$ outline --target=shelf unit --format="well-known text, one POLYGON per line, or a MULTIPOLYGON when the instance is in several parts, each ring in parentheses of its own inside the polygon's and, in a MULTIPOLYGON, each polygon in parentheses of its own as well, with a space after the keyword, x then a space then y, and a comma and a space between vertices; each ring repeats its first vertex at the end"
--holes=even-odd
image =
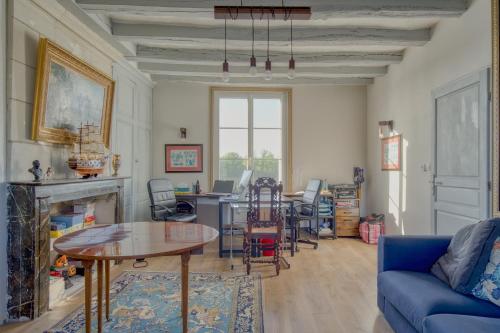
POLYGON ((335 199, 335 220, 337 236, 340 237, 359 237, 360 208, 360 198, 354 199, 335 199))
POLYGON ((330 193, 321 193, 318 204, 319 216, 319 229, 318 237, 330 237, 335 239, 337 237, 336 233, 335 218, 335 208, 333 195, 330 193))
POLYGON ((335 224, 336 236, 341 237, 359 237, 360 207, 360 193, 358 187, 353 184, 340 184, 336 185, 332 185, 329 189, 333 192, 333 200, 335 209, 334 213, 335 219, 335 224))

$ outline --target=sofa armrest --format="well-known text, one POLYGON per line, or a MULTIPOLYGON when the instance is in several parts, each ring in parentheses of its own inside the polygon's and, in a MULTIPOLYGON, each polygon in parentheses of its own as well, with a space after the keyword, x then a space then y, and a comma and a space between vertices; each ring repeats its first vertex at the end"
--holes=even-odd
POLYGON ((439 257, 445 253, 451 240, 452 236, 381 236, 379 240, 378 249, 378 272, 393 270, 401 270, 427 272, 439 257))

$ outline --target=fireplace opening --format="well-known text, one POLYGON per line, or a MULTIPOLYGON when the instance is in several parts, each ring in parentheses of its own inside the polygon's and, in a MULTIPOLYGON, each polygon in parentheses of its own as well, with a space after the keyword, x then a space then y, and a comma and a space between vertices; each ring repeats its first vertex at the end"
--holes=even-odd
MULTIPOLYGON (((110 193, 110 194, 54 203, 51 204, 49 212, 50 220, 50 263, 49 284, 49 309, 51 309, 59 303, 81 291, 84 285, 84 271, 81 262, 65 256, 60 256, 53 248, 53 244, 55 240, 69 233, 93 226, 97 224, 113 224, 116 220, 116 214, 115 210, 117 197, 116 193, 110 193)), ((92 273, 95 274, 95 268, 92 273)))

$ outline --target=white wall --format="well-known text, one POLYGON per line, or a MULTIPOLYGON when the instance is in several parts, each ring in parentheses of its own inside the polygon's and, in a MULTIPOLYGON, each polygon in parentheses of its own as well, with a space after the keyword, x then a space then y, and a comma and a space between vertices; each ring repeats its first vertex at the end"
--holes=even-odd
POLYGON ((65 146, 31 141, 32 114, 36 69, 38 40, 42 37, 47 37, 80 58, 107 74, 111 76, 113 59, 111 55, 116 54, 106 48, 102 41, 75 19, 71 19, 70 15, 54 0, 42 1, 15 0, 10 2, 13 8, 11 17, 12 31, 9 37, 9 60, 8 64, 10 73, 9 91, 8 130, 8 154, 7 167, 9 180, 28 180, 33 178, 26 170, 31 167, 31 162, 36 159, 40 160, 43 170, 50 166, 54 168, 56 178, 74 177, 73 173, 65 164, 70 150, 65 146), (103 46, 98 49, 95 45, 103 46))
POLYGON ((293 182, 295 190, 303 189, 310 178, 327 179, 330 184, 339 183, 352 183, 353 166, 365 167, 366 117, 366 88, 362 86, 304 86, 293 88, 293 182))
MULTIPOLYGON (((0 0, 0 272, 7 272, 6 254, 7 236, 6 213, 6 200, 4 183, 6 179, 6 111, 7 107, 6 98, 6 79, 7 81, 6 68, 7 14, 7 0, 0 0)), ((0 274, 0 300, 6 299, 6 292, 7 278, 6 274, 0 274)), ((7 315, 4 301, 0 302, 0 324, 6 320, 7 315)))
POLYGON ((388 75, 376 79, 375 84, 368 88, 367 107, 367 151, 368 171, 367 178, 368 198, 367 202, 369 211, 386 213, 387 228, 389 233, 416 234, 431 234, 431 182, 432 171, 424 172, 421 166, 432 162, 432 150, 431 131, 433 124, 431 91, 453 80, 491 65, 491 17, 489 0, 476 0, 462 17, 442 20, 433 31, 432 40, 424 47, 408 49, 401 64, 391 66, 388 75), (378 124, 379 120, 395 120, 395 132, 402 133, 404 141, 403 150, 403 170, 399 172, 381 172, 380 167, 380 141, 378 137, 378 124))
MULTIPOLYGON (((314 87, 293 87, 293 138, 293 181, 295 190, 302 189, 310 178, 327 178, 330 183, 352 182, 352 166, 365 166, 365 151, 366 87, 332 86, 316 86, 314 87)), ((156 85, 153 92, 153 171, 154 177, 168 177, 176 183, 182 182, 190 184, 199 179, 203 189, 208 189, 209 151, 209 86, 200 84, 174 83, 163 81, 156 85), (165 143, 204 143, 204 174, 164 174, 164 147, 165 143), (188 131, 187 141, 179 138, 179 127, 186 127, 188 131)))
POLYGON ((207 85, 160 81, 155 87, 153 92, 153 177, 169 177, 175 184, 182 183, 192 184, 198 179, 203 190, 212 190, 208 185, 209 163, 209 115, 210 111, 209 89, 207 85), (165 173, 165 144, 203 144, 204 159, 204 173, 165 173), (187 139, 181 139, 178 132, 181 127, 187 128, 187 139))

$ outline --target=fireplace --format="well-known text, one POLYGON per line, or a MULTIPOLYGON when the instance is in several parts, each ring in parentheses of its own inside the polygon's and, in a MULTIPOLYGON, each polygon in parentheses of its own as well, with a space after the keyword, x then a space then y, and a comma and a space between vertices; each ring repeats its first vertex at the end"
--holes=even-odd
POLYGON ((59 206, 72 201, 91 200, 101 201, 96 223, 122 223, 124 214, 124 178, 114 177, 105 177, 93 179, 77 179, 55 180, 38 182, 10 182, 7 188, 8 194, 8 242, 7 246, 8 264, 8 302, 7 306, 9 318, 11 321, 33 319, 38 317, 49 309, 49 274, 51 262, 50 213, 59 206))

